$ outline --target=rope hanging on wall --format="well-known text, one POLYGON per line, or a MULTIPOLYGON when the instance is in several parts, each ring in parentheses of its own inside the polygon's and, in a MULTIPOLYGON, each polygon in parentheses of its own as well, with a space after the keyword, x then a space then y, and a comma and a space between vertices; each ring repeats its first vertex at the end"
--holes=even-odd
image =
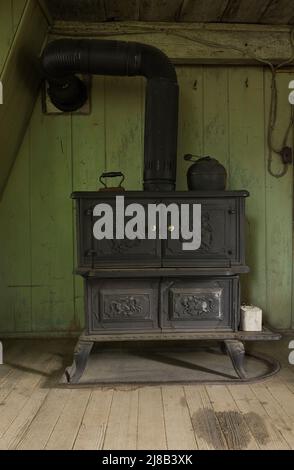
POLYGON ((280 178, 286 174, 288 170, 288 163, 286 163, 282 160, 283 169, 277 173, 273 171, 272 167, 273 157, 273 152, 283 158, 283 153, 286 148, 289 136, 294 123, 294 114, 293 105, 291 108, 291 117, 280 148, 275 147, 273 143, 273 134, 275 130, 277 121, 277 106, 278 100, 277 79, 276 75, 278 70, 287 65, 293 63, 294 59, 294 29, 292 29, 290 33, 290 41, 292 53, 291 57, 276 66, 266 59, 260 57, 254 53, 244 49, 234 46, 226 45, 213 42, 198 38, 194 38, 178 33, 171 32, 172 35, 211 47, 216 48, 223 48, 233 50, 238 52, 245 56, 250 57, 259 62, 266 65, 270 68, 272 76, 271 87, 271 94, 267 141, 269 151, 267 168, 270 175, 276 178, 280 178))

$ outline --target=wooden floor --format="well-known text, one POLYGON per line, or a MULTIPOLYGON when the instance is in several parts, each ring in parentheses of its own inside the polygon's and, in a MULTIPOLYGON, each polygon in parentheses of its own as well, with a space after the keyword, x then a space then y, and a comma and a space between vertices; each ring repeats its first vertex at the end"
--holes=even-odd
POLYGON ((104 449, 108 450, 123 449, 173 449, 294 449, 294 367, 288 364, 289 338, 278 343, 255 347, 260 351, 270 352, 282 362, 283 366, 279 375, 262 383, 251 385, 168 386, 144 387, 124 387, 113 389, 67 389, 56 386, 60 372, 68 363, 74 345, 73 341, 9 341, 4 344, 6 365, 0 367, 0 449, 104 449))

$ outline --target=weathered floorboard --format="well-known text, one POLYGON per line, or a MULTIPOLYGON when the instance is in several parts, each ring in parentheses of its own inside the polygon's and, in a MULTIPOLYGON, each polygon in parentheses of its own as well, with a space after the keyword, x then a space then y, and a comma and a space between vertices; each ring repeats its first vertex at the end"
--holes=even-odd
POLYGON ((235 400, 240 411, 242 413, 245 420, 260 449, 267 450, 278 450, 290 448, 278 429, 275 425, 275 421, 268 416, 265 409, 249 387, 251 386, 243 384, 245 385, 228 386, 229 390, 235 400))
POLYGON ((114 394, 109 417, 105 438, 103 445, 103 450, 120 450, 137 449, 137 433, 138 411, 138 390, 134 390, 124 391, 116 390, 114 394))
POLYGON ((82 421, 89 399, 91 391, 87 390, 73 390, 70 394, 69 399, 61 413, 52 433, 45 447, 46 450, 64 450, 71 449, 73 446, 82 421))
POLYGON ((179 386, 172 386, 170 387, 166 386, 162 388, 163 396, 164 415, 165 419, 166 433, 168 449, 173 450, 189 449, 193 450, 198 448, 191 420, 183 387, 179 386))
POLYGON ((221 429, 220 424, 216 416, 204 385, 197 387, 191 386, 185 386, 185 393, 195 435, 199 450, 226 450, 228 447, 222 430, 221 429))
POLYGON ((220 385, 216 385, 214 386, 206 386, 206 389, 226 440, 229 449, 239 450, 244 449, 251 450, 258 449, 258 445, 247 424, 243 416, 240 412, 232 396, 229 392, 226 386, 220 385))
POLYGON ((27 431, 18 444, 16 449, 23 450, 43 450, 45 447, 65 406, 69 399, 71 394, 70 390, 55 389, 50 391, 42 405, 37 415, 29 427, 27 431))
MULTIPOLYGON (((33 450, 50 449, 105 450, 144 449, 223 449, 294 449, 294 416, 292 387, 294 374, 286 360, 282 361, 284 365, 281 373, 263 383, 248 385, 222 385, 206 386, 200 385, 172 386, 156 387, 140 387, 137 391, 134 387, 87 389, 60 389, 57 383, 64 359, 73 343, 58 341, 18 341, 14 345, 6 347, 7 367, 11 368, 12 373, 0 382, 2 401, 0 408, 0 449, 20 449, 33 450)), ((286 341, 275 344, 273 352, 276 358, 285 357, 286 341)), ((267 352, 267 344, 252 349, 267 352)))
POLYGON ((167 449, 167 443, 166 438, 164 417, 162 397, 162 392, 160 387, 147 387, 139 390, 138 428, 138 444, 137 448, 140 450, 160 450, 167 449))
POLYGON ((74 450, 98 450, 103 448, 103 444, 107 427, 109 414, 113 397, 113 390, 93 390, 92 392, 77 435, 74 445, 74 450))

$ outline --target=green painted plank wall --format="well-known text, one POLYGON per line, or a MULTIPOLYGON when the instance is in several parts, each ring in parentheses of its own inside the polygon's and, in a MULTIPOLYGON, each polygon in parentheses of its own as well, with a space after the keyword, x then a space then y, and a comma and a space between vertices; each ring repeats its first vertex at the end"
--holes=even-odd
POLYGON ((24 8, 25 8, 26 0, 1 0, 0 3, 0 72, 1 72, 11 45, 14 35, 22 15, 24 8))
MULTIPOLYGON (((70 199, 71 190, 95 190, 98 186, 98 176, 104 170, 122 170, 126 175, 126 189, 141 189, 143 154, 144 81, 140 79, 109 78, 95 77, 93 81, 93 108, 90 116, 44 116, 39 98, 27 133, 0 206, 0 299, 0 333, 23 333, 39 332, 50 333, 77 331, 83 326, 83 287, 81 279, 72 275, 75 263, 75 210, 70 199)), ((247 205, 247 257, 252 273, 242 279, 244 301, 256 303, 264 309, 267 320, 276 328, 290 328, 292 324, 292 243, 293 177, 291 169, 284 178, 275 180, 266 172, 266 131, 270 93, 270 75, 263 67, 181 66, 178 70, 180 85, 180 117, 178 159, 178 189, 186 189, 186 172, 189 165, 183 161, 183 155, 188 152, 214 155, 227 166, 230 189, 247 189, 252 193, 247 205)), ((288 102, 288 83, 294 76, 289 73, 279 73, 278 78, 279 101, 277 130, 274 137, 276 142, 280 143, 290 116, 290 106, 288 102)))

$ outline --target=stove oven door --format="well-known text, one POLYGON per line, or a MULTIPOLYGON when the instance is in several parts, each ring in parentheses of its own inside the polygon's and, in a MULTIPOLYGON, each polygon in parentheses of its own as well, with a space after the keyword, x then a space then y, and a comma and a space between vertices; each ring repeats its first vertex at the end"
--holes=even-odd
MULTIPOLYGON (((239 198, 210 198, 206 199, 184 199, 176 202, 180 208, 180 204, 190 204, 190 222, 193 214, 192 204, 201 204, 201 247, 195 250, 183 250, 183 244, 185 241, 180 234, 179 239, 172 239, 173 226, 169 218, 168 223, 168 240, 163 242, 163 267, 191 266, 200 267, 228 267, 242 265, 244 264, 243 254, 244 242, 242 234, 242 229, 240 225, 240 211, 239 206, 240 202, 239 198)), ((174 201, 170 197, 169 204, 174 201)), ((192 230, 192 224, 189 229, 192 230)))
MULTIPOLYGON (((78 227, 79 267, 93 269, 101 267, 110 268, 114 268, 118 267, 122 268, 137 267, 161 267, 161 243, 159 239, 148 239, 148 210, 145 210, 146 218, 145 223, 146 239, 137 239, 131 240, 127 238, 119 239, 108 239, 98 240, 94 238, 93 232, 94 224, 99 219, 93 216, 93 209, 98 204, 109 204, 112 208, 115 217, 115 199, 106 196, 97 200, 85 199, 80 199, 79 204, 78 227)), ((150 203, 154 204, 157 201, 146 199, 140 201, 125 197, 125 204, 140 203, 144 208, 150 203)), ((114 217, 113 221, 114 233, 116 235, 116 218, 114 217)))
POLYGON ((240 304, 239 295, 239 281, 238 277, 225 277, 219 278, 200 278, 172 280, 164 279, 161 285, 160 314, 160 323, 163 330, 167 329, 192 331, 199 330, 229 330, 233 331, 238 329, 240 304))

